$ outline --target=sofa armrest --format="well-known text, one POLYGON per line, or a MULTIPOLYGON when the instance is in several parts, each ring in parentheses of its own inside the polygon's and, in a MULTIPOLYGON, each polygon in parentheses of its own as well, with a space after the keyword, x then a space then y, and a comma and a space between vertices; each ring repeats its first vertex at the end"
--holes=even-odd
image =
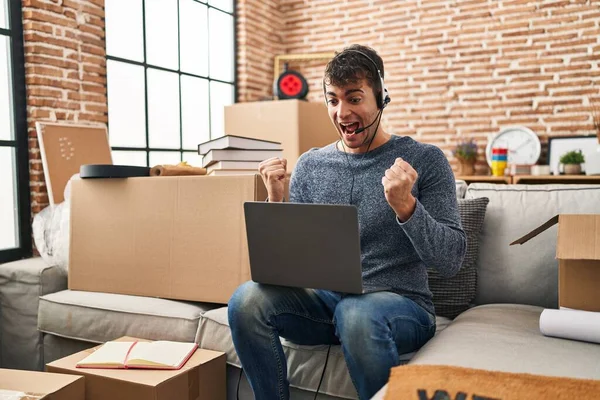
POLYGON ((67 289, 67 273, 62 268, 47 265, 40 256, 8 263, 0 265, 0 367, 7 368, 33 370, 43 370, 44 366, 42 342, 42 336, 37 328, 39 297, 43 295, 67 289))

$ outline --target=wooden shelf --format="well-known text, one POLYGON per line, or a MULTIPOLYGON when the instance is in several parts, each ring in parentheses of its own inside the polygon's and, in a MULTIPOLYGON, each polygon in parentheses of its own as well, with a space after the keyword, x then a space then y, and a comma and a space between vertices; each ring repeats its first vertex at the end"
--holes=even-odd
POLYGON ((588 175, 547 175, 541 176, 527 175, 507 176, 495 177, 497 176, 474 175, 472 176, 455 176, 455 179, 460 180, 464 180, 467 184, 476 183, 516 184, 600 184, 600 175, 586 176, 588 175))
POLYGON ((558 184, 600 184, 600 175, 552 175, 544 176, 522 175, 512 176, 512 184, 551 184, 553 183, 558 184))
POLYGON ((471 176, 454 176, 458 180, 464 180, 467 184, 479 182, 486 183, 510 184, 512 180, 510 176, 496 176, 476 175, 471 176))

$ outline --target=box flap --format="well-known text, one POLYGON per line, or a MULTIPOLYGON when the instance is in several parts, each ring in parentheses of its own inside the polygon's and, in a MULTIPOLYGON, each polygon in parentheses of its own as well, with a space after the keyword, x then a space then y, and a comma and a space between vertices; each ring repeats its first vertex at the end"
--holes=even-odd
POLYGON ((55 393, 67 386, 79 380, 83 381, 83 377, 79 376, 40 372, 34 371, 27 371, 4 369, 0 369, 0 389, 40 395, 47 395, 55 393))
POLYGON ((523 244, 525 243, 542 232, 546 230, 557 223, 558 223, 559 219, 558 214, 546 222, 525 235, 509 244, 511 245, 518 244, 523 244))
POLYGON ((600 215, 588 214, 589 215, 581 214, 573 215, 570 214, 566 215, 560 215, 559 220, 557 254, 557 258, 565 260, 600 260, 600 215))

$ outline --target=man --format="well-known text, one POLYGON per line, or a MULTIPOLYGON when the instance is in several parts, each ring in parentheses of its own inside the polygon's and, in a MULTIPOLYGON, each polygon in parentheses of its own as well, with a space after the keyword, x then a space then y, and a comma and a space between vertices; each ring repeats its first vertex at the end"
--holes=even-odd
MULTIPOLYGON (((302 345, 340 344, 354 385, 361 400, 371 398, 387 381, 391 367, 399 365, 399 355, 417 350, 434 335, 436 327, 432 295, 428 288, 426 267, 436 268, 442 276, 452 277, 459 269, 466 249, 466 237, 462 229, 456 201, 454 177, 444 154, 437 147, 418 143, 410 138, 389 135, 379 124, 383 109, 390 100, 383 85, 384 63, 374 50, 365 46, 353 45, 335 56, 327 65, 323 83, 329 116, 340 136, 340 140, 325 147, 308 151, 299 158, 290 183, 290 201, 306 203, 352 204, 357 207, 359 216, 363 281, 368 284, 391 287, 391 290, 358 295, 345 295, 335 292, 264 285, 248 282, 240 286, 229 301, 229 320, 235 348, 257 399, 289 399, 286 362, 279 336, 302 345)), ((270 202, 284 202, 284 182, 286 174, 286 159, 273 158, 260 163, 259 170, 267 187, 270 202)))

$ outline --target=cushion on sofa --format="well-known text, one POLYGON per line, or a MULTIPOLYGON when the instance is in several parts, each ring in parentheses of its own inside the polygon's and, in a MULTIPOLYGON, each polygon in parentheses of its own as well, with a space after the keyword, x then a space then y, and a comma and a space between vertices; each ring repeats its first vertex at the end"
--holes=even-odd
MULTIPOLYGON (((328 345, 310 346, 298 345, 282 338, 283 347, 288 363, 288 378, 291 386, 301 389, 313 391, 317 388, 325 361, 328 349, 328 345)), ((227 362, 237 367, 242 366, 235 351, 231 337, 227 313, 227 306, 207 311, 202 317, 196 340, 202 348, 224 352, 227 354, 227 362)), ((319 393, 351 399, 357 398, 356 392, 350 379, 340 346, 332 346, 323 381, 319 393)), ((451 320, 441 317, 436 317, 437 333, 443 330, 451 320)), ((401 355, 401 363, 406 363, 415 353, 401 355)))
POLYGON ((433 300, 436 314, 448 318, 454 318, 462 312, 468 309, 475 297, 477 286, 477 275, 476 262, 479 251, 479 237, 483 224, 487 206, 489 199, 483 197, 474 199, 458 199, 458 206, 463 228, 467 237, 467 247, 465 257, 458 273, 453 278, 442 278, 437 271, 432 268, 428 269, 429 287, 433 294, 433 300))
POLYGON ((42 337, 37 328, 37 316, 39 300, 39 296, 57 291, 67 289, 67 276, 64 270, 57 267, 48 266, 41 257, 37 257, 8 263, 0 265, 0 366, 6 368, 36 370, 42 370, 44 366, 42 352, 42 337))
POLYGON ((426 344, 409 363, 412 364, 452 365, 509 372, 520 372, 544 375, 591 379, 600 379, 600 345, 542 336, 539 329, 539 317, 544 308, 534 306, 505 304, 479 306, 468 310, 459 316, 442 332, 426 344))
POLYGON ((479 183, 469 185, 466 196, 467 199, 486 197, 490 199, 480 238, 480 248, 478 260, 478 281, 474 304, 506 303, 535 305, 547 308, 556 308, 558 304, 558 262, 555 257, 556 251, 557 227, 554 226, 523 245, 508 246, 511 242, 560 213, 585 214, 600 214, 600 185, 499 185, 479 183))
POLYGON ((192 303, 148 297, 66 290, 40 297, 38 325, 40 331, 63 337, 99 343, 105 342, 126 335, 153 340, 193 341, 196 335, 200 318, 204 312, 218 306, 206 303, 192 303))

